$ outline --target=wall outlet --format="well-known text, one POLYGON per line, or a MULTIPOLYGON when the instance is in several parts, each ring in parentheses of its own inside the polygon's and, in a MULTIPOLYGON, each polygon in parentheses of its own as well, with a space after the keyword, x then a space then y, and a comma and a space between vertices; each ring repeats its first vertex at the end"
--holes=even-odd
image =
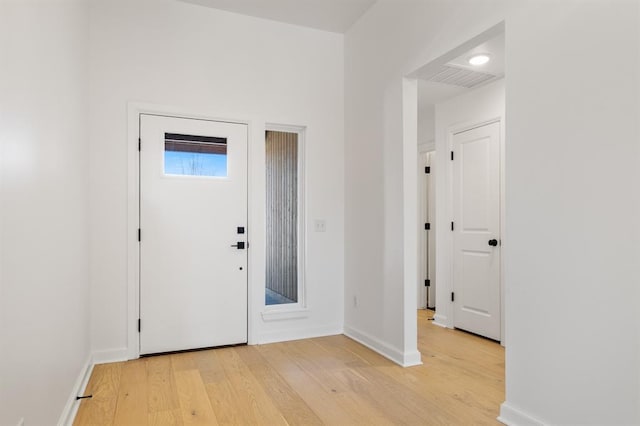
POLYGON ((326 230, 326 221, 323 219, 316 219, 314 225, 315 232, 325 232, 326 230))

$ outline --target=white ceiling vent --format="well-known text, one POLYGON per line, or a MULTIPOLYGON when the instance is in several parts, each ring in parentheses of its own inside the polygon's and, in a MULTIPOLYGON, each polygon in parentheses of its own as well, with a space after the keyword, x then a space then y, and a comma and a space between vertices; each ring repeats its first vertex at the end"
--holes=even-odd
POLYGON ((467 88, 472 88, 496 79, 500 77, 500 76, 488 73, 480 72, 450 65, 443 65, 440 69, 435 72, 432 76, 426 79, 428 81, 440 83, 467 88))

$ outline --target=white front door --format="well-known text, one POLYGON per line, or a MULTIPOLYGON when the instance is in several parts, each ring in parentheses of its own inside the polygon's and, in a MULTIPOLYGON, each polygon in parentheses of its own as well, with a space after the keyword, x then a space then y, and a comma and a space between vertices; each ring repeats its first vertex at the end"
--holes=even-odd
POLYGON ((454 269, 453 274, 454 326, 496 340, 501 340, 500 325, 500 138, 500 122, 495 122, 453 135, 453 178, 454 220, 453 224, 454 238, 454 269))
POLYGON ((243 246, 247 241, 247 126, 243 124, 140 114, 140 354, 148 354, 243 343, 247 343, 247 250, 243 246))

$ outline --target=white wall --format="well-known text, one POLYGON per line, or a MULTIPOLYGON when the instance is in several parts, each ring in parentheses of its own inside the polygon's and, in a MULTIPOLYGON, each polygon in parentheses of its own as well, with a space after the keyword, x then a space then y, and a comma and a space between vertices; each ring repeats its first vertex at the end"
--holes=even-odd
POLYGON ((640 174, 639 98, 637 89, 640 75, 638 1, 598 2, 567 1, 554 6, 552 15, 544 5, 517 12, 507 24, 507 142, 506 161, 508 246, 506 256, 507 405, 502 407, 506 418, 519 408, 543 421, 556 424, 640 424, 638 327, 640 260, 640 231, 638 193, 640 174), (527 52, 543 53, 543 60, 532 62, 527 52), (593 52, 598 52, 598 60, 593 62, 593 52))
MULTIPOLYGON (((417 220, 417 185, 405 189, 404 163, 415 169, 417 163, 415 146, 403 151, 403 106, 403 95, 412 85, 403 82, 402 77, 501 20, 500 3, 494 1, 424 2, 399 2, 380 0, 345 34, 345 165, 346 220, 345 257, 345 331, 401 363, 418 358, 416 333, 407 330, 416 324, 415 284, 408 290, 404 283, 415 283, 417 266, 417 240, 404 235, 405 228, 414 233, 417 220), (403 208, 405 202, 416 206, 414 214, 405 219, 403 208), (411 152, 405 160, 403 152, 411 152), (458 34, 462 30, 469 35, 458 34), (358 299, 357 307, 352 301, 358 299)), ((417 100, 411 105, 416 109, 417 100)))
POLYGON ((172 106, 187 113, 196 112, 211 116, 250 121, 250 156, 251 216, 249 232, 251 242, 250 289, 250 339, 254 343, 342 332, 343 319, 343 180, 343 36, 234 14, 171 0, 125 0, 119 1, 94 1, 91 13, 91 121, 91 260, 93 348, 101 360, 123 358, 127 348, 127 241, 134 236, 127 233, 127 103, 133 101, 172 106), (264 303, 264 123, 307 126, 306 134, 307 266, 307 296, 309 311, 307 318, 264 322, 261 315, 264 303), (313 233, 314 218, 326 219, 326 233, 313 233))
POLYGON ((418 145, 426 145, 433 146, 435 139, 435 105, 431 104, 430 105, 418 106, 418 145))
POLYGON ((405 259, 402 226, 402 203, 411 204, 402 193, 404 186, 402 164, 402 77, 505 19, 507 80, 506 224, 509 241, 506 256, 506 399, 501 419, 512 424, 531 424, 535 421, 556 424, 632 424, 640 422, 638 411, 640 357, 638 351, 638 291, 640 232, 637 183, 640 177, 638 145, 639 7, 636 1, 514 1, 400 2, 381 0, 347 33, 345 41, 346 274, 345 330, 358 330, 385 347, 401 351, 410 348, 412 336, 403 332, 415 318, 409 311, 416 307, 401 297, 405 286, 415 298, 414 281, 405 279, 402 265, 405 259), (358 307, 348 302, 357 295, 358 307))
POLYGON ((0 425, 16 425, 22 417, 27 425, 51 425, 57 422, 83 367, 89 360, 88 263, 88 166, 86 108, 88 8, 85 2, 72 0, 38 1, 9 0, 0 3, 0 150, 0 350, 0 425))
MULTIPOLYGON (((452 184, 452 163, 448 154, 451 150, 450 139, 451 132, 467 126, 495 119, 501 119, 500 151, 502 157, 505 150, 505 83, 504 78, 438 104, 435 108, 435 119, 436 151, 444 154, 437 157, 437 165, 441 178, 437 182, 436 198, 437 222, 435 226, 436 239, 439 249, 436 253, 436 265, 439 290, 436 301, 438 309, 434 319, 435 323, 446 327, 453 328, 453 305, 449 296, 453 290, 452 278, 453 258, 453 240, 450 229, 450 223, 453 217, 452 184)), ((501 229, 500 239, 504 240, 501 246, 501 253, 508 249, 505 232, 501 229)), ((503 204, 501 200, 501 218, 504 217, 503 204)), ((501 220, 501 228, 504 228, 504 220, 501 220)))

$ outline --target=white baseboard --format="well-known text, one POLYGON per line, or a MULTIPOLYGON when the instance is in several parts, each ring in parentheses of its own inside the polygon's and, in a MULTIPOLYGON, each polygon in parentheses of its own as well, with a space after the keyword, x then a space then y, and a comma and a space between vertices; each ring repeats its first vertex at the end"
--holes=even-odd
POLYGON ((434 319, 432 322, 433 324, 444 328, 448 328, 447 324, 448 320, 449 319, 445 316, 437 313, 434 315, 434 319))
POLYGON ((78 401, 76 397, 83 394, 84 390, 85 390, 93 369, 94 363, 91 355, 89 357, 80 371, 75 383, 72 389, 66 404, 57 423, 58 426, 71 426, 75 418, 78 408, 78 401))
POLYGON ((403 362, 401 365, 404 367, 409 367, 423 364, 421 358, 421 353, 417 350, 410 352, 405 352, 403 358, 403 362))
POLYGON ((79 406, 78 400, 76 398, 84 393, 94 367, 97 364, 112 362, 127 361, 127 348, 122 348, 116 350, 102 351, 94 352, 88 359, 82 368, 72 389, 69 397, 57 424, 59 426, 72 426, 74 420, 79 406))
POLYGON ((101 364, 115 362, 119 362, 128 360, 128 352, 127 348, 121 348, 112 350, 98 351, 93 353, 93 364, 101 364))
POLYGON ((360 343, 383 356, 404 367, 408 367, 422 364, 421 355, 417 350, 409 353, 405 353, 368 334, 350 327, 345 327, 344 334, 348 337, 360 343))
POLYGON ((257 344, 264 344, 288 341, 305 339, 335 335, 343 334, 343 330, 341 325, 335 324, 334 325, 322 326, 310 328, 303 328, 279 330, 260 333, 255 339, 257 344))
POLYGON ((304 308, 302 309, 290 309, 269 310, 261 312, 262 319, 266 322, 287 320, 296 319, 308 318, 312 312, 308 309, 304 308))
POLYGON ((501 404, 500 414, 497 419, 497 420, 506 425, 511 426, 543 426, 546 424, 539 420, 517 408, 514 407, 507 402, 501 404))

